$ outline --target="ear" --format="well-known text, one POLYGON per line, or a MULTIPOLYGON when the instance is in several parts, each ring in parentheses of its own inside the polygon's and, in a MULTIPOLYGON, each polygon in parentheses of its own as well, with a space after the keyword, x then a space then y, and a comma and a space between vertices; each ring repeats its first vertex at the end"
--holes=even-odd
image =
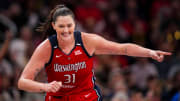
POLYGON ((51 22, 51 24, 54 30, 57 29, 55 27, 55 23, 53 22, 51 22))

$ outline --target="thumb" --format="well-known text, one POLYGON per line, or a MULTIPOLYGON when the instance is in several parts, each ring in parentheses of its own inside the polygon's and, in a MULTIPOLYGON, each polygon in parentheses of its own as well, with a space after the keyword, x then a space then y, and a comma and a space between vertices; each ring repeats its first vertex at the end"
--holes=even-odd
POLYGON ((61 86, 62 86, 62 82, 60 81, 57 83, 61 86))
POLYGON ((150 53, 150 57, 156 60, 156 59, 160 58, 159 57, 156 51, 151 50, 150 53))

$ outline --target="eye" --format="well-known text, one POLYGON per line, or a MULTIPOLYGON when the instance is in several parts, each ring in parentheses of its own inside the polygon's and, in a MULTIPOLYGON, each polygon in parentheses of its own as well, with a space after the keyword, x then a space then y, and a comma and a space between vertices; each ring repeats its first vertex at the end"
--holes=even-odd
POLYGON ((59 28, 64 28, 66 26, 63 25, 59 25, 59 28))
POLYGON ((68 24, 69 29, 71 26, 72 28, 72 24, 68 24))

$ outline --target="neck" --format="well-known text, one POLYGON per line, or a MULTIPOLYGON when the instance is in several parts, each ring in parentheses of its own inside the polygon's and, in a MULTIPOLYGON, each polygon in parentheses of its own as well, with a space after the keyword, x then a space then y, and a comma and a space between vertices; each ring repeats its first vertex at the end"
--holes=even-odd
POLYGON ((73 37, 69 40, 64 40, 59 37, 57 37, 58 41, 58 44, 61 49, 66 49, 67 48, 74 47, 75 41, 74 37, 73 37))

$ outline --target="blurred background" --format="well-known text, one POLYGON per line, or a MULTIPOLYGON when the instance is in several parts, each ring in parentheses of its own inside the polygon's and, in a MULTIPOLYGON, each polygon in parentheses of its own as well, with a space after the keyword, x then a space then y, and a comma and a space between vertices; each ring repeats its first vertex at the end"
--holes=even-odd
MULTIPOLYGON (((76 29, 82 31, 99 34, 109 40, 121 43, 135 43, 145 47, 157 50, 162 50, 172 52, 173 56, 167 56, 164 61, 160 63, 148 58, 137 58, 125 56, 115 56, 106 55, 94 57, 94 65, 97 85, 100 87, 105 101, 180 101, 180 45, 179 47, 180 39, 180 0, 1 0, 0 3, 0 101, 43 101, 45 94, 37 93, 29 93, 17 89, 17 82, 21 72, 30 58, 34 50, 43 40, 43 35, 34 30, 45 20, 48 15, 50 10, 58 4, 64 4, 74 11, 76 18, 76 29)), ((37 76, 36 80, 43 82, 47 81, 44 71, 43 71, 37 76)))

